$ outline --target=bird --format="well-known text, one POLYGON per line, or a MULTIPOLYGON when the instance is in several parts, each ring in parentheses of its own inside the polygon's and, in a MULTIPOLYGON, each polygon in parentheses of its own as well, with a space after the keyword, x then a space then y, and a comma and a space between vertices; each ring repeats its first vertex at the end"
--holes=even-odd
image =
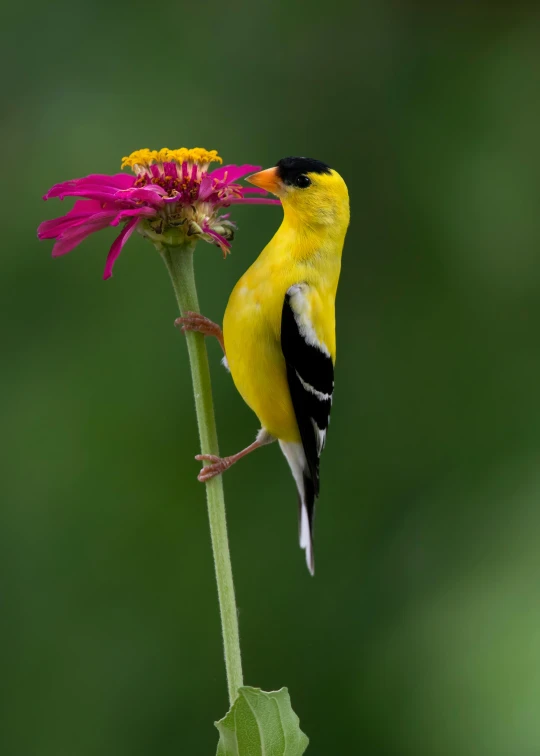
POLYGON ((260 421, 261 427, 254 442, 238 453, 227 457, 199 454, 196 459, 206 463, 197 477, 202 483, 223 472, 251 452, 277 440, 288 463, 297 487, 299 510, 299 537, 310 573, 314 574, 313 530, 315 504, 320 491, 319 460, 325 444, 332 405, 336 351, 335 302, 341 266, 342 251, 350 218, 348 189, 343 178, 325 162, 305 157, 284 157, 273 167, 247 177, 250 183, 275 195, 282 201, 283 219, 278 231, 232 290, 224 316, 222 328, 199 313, 187 312, 175 322, 184 331, 195 331, 218 338, 225 355, 223 362, 230 372, 236 388, 260 421))

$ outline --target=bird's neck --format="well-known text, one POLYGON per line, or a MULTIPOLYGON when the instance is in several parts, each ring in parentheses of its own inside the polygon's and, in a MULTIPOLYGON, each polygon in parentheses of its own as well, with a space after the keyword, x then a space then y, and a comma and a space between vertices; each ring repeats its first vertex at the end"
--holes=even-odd
POLYGON ((276 242, 279 238, 279 245, 288 256, 292 256, 300 262, 311 263, 319 262, 326 266, 335 265, 339 268, 344 241, 348 223, 348 219, 333 218, 333 222, 307 222, 296 214, 285 209, 283 221, 275 237, 276 242))

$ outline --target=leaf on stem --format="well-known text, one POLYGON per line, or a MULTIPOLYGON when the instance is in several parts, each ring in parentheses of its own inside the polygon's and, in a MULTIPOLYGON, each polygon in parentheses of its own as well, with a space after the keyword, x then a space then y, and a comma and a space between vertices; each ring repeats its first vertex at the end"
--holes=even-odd
POLYGON ((221 720, 215 723, 220 735, 217 756, 302 756, 307 747, 309 740, 299 727, 299 719, 292 709, 287 688, 268 693, 254 687, 240 687, 237 698, 227 715, 221 720))

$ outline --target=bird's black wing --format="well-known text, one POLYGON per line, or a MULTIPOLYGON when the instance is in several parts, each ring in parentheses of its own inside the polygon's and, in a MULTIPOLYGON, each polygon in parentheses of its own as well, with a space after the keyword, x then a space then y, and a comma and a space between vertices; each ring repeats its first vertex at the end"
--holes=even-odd
MULTIPOLYGON (((287 290, 282 311, 281 334, 281 345, 286 364, 288 384, 305 455, 313 492, 313 498, 319 495, 319 458, 324 446, 331 408, 334 383, 334 366, 327 347, 319 341, 306 313, 306 294, 309 288, 307 284, 296 284, 287 290)), ((313 504, 307 509, 311 525, 313 504)))

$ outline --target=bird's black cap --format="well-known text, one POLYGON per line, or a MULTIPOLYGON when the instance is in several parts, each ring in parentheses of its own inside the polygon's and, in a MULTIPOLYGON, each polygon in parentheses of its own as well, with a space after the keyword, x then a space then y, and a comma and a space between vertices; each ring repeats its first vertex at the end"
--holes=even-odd
POLYGON ((314 159, 303 157, 287 157, 280 160, 276 165, 278 177, 286 184, 294 184, 298 176, 308 173, 324 173, 329 174, 331 170, 328 165, 320 161, 314 159))

